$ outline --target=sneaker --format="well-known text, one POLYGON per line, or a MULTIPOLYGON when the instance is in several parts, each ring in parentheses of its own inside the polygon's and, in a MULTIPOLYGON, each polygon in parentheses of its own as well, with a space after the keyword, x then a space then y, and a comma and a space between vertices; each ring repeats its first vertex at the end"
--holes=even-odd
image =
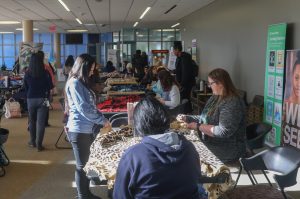
POLYGON ((36 146, 36 144, 31 142, 30 140, 28 143, 29 148, 30 147, 35 148, 36 146))
POLYGON ((37 149, 38 152, 40 152, 46 149, 42 146, 38 146, 37 149))

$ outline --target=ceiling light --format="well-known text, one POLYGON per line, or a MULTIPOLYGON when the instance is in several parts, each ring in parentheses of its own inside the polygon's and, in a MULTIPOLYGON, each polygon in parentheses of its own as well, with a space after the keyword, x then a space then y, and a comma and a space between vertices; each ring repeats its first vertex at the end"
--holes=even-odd
POLYGON ((72 32, 74 33, 77 32, 86 32, 89 30, 83 29, 70 29, 65 31, 73 33, 72 32))
POLYGON ((139 19, 142 19, 151 8, 152 7, 147 7, 140 17, 139 19))
MULTIPOLYGON (((16 28, 16 30, 23 31, 23 28, 16 28)), ((34 31, 39 30, 38 28, 33 28, 34 31)))
POLYGON ((10 34, 15 32, 0 32, 0 34, 10 34))
POLYGON ((62 0, 58 0, 61 5, 69 12, 70 12, 70 10, 67 6, 62 0))
POLYGON ((137 26, 139 22, 135 22, 133 26, 134 27, 136 27, 137 26))
MULTIPOLYGON (((97 24, 91 24, 93 23, 89 24, 83 24, 87 26, 93 26, 97 24)), ((100 23, 100 25, 101 25, 101 24, 100 23)))
POLYGON ((22 22, 16 21, 0 21, 1 26, 2 25, 9 24, 19 24, 22 22))
POLYGON ((77 17, 76 20, 79 24, 83 24, 82 23, 77 17))
POLYGON ((179 23, 177 23, 171 26, 173 28, 181 24, 179 23))

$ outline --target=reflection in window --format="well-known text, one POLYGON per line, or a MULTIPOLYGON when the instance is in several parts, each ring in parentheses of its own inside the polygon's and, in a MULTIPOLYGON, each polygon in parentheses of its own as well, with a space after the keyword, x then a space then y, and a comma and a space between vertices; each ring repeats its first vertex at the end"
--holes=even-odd
POLYGON ((181 40, 181 36, 180 29, 176 29, 176 40, 179 41, 181 40))
POLYGON ((14 34, 3 34, 3 44, 14 44, 15 40, 14 42, 14 34))
POLYGON ((149 41, 161 41, 161 29, 152 29, 150 30, 149 31, 149 41))
POLYGON ((15 46, 3 46, 3 55, 4 57, 8 56, 13 57, 15 56, 15 46))
POLYGON ((148 29, 139 29, 137 30, 136 31, 136 41, 148 41, 148 29))
POLYGON ((124 29, 121 31, 122 37, 120 38, 124 41, 134 41, 134 29, 129 29, 129 28, 128 29, 124 29))
POLYGON ((174 29, 163 29, 162 33, 163 39, 162 37, 163 41, 174 41, 175 39, 175 33, 174 29))
POLYGON ((171 50, 172 45, 173 47, 173 42, 162 42, 162 45, 163 43, 162 49, 167 50, 171 50))
POLYGON ((120 41, 119 36, 119 32, 113 32, 113 42, 119 42, 120 41))
POLYGON ((148 42, 136 42, 136 48, 137 50, 141 50, 143 52, 148 52, 148 42))
POLYGON ((161 50, 161 42, 149 42, 149 45, 150 51, 153 50, 161 50))

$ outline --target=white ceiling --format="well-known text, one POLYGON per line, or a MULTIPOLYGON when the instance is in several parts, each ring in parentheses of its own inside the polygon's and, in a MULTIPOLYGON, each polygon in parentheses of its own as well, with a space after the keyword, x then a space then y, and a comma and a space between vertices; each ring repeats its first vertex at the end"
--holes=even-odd
MULTIPOLYGON (((67 12, 57 0, 0 0, 0 20, 16 20, 21 22, 25 19, 34 20, 34 27, 40 30, 36 32, 49 32, 49 26, 54 25, 56 26, 57 32, 66 32, 66 29, 87 29, 91 33, 114 31, 120 30, 121 28, 132 27, 134 22, 139 21, 137 28, 170 28, 170 26, 178 22, 179 19, 205 6, 214 1, 215 0, 63 0, 72 12, 67 12), (138 19, 147 7, 151 7, 151 9, 142 20, 138 19), (174 9, 167 14, 163 14, 174 5, 178 5, 174 9), (74 18, 79 18, 83 23, 81 26, 74 18), (84 25, 87 24, 96 24, 98 25, 84 25), (103 26, 100 24, 106 24, 103 26)), ((19 32, 14 29, 21 28, 23 24, 18 24, 16 25, 0 25, 0 31, 6 31, 19 32)))

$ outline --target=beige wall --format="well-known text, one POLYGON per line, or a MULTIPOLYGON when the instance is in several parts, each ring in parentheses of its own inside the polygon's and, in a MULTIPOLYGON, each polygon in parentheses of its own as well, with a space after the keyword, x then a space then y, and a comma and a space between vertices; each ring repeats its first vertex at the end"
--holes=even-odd
POLYGON ((191 39, 197 39, 197 58, 200 64, 200 75, 202 79, 207 79, 208 72, 214 68, 219 67, 225 68, 230 74, 237 88, 239 88, 247 91, 248 101, 252 101, 255 94, 263 95, 264 91, 265 59, 266 50, 267 32, 268 25, 272 24, 285 22, 288 23, 289 40, 287 49, 300 48, 300 0, 216 0, 215 2, 187 16, 180 20, 181 24, 180 26, 182 37, 186 48, 191 46, 191 39))

